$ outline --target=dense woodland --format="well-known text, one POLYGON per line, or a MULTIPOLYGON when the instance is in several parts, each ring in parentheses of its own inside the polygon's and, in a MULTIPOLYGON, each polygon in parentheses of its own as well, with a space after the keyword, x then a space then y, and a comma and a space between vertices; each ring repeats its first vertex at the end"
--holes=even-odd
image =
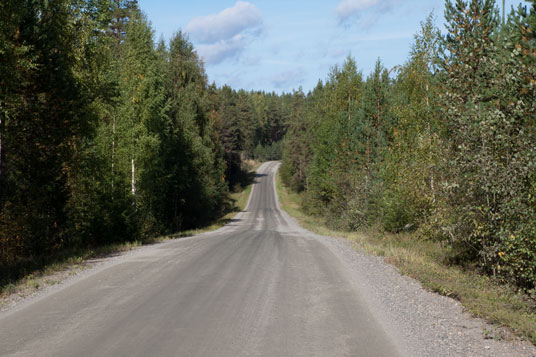
POLYGON ((503 18, 494 1, 486 0, 446 1, 445 21, 446 30, 443 36, 435 26, 433 15, 423 22, 406 64, 391 69, 385 68, 378 59, 374 72, 364 78, 353 58, 348 58, 343 65, 333 67, 327 79, 308 94, 296 93, 300 100, 295 105, 283 147, 283 165, 281 173, 285 183, 295 190, 304 192, 304 207, 312 213, 328 217, 327 222, 339 229, 356 230, 372 226, 390 232, 412 231, 415 239, 437 240, 452 252, 452 262, 474 265, 506 282, 533 290, 536 279, 536 5, 514 9, 503 18))
POLYGON ((406 63, 386 69, 379 58, 374 71, 364 77, 355 58, 349 57, 308 93, 298 90, 290 94, 239 91, 211 84, 187 35, 178 31, 169 42, 155 42, 150 24, 133 0, 89 0, 27 1, 5 0, 0 3, 0 265, 2 282, 14 278, 61 250, 135 240, 204 225, 233 208, 228 193, 248 183, 243 161, 250 158, 265 160, 284 158, 280 176, 286 185, 302 194, 304 207, 338 229, 355 230, 372 227, 389 232, 410 232, 414 238, 438 241, 451 253, 452 263, 471 264, 503 281, 529 290, 536 287, 536 3, 501 14, 493 0, 446 1, 445 30, 441 34, 432 15, 423 22, 406 63))
POLYGON ((0 5, 0 284, 16 278, 39 266, 65 250, 138 240, 207 224, 234 208, 228 193, 245 184, 248 176, 242 161, 253 157, 267 159, 280 157, 279 143, 285 132, 284 126, 290 111, 289 97, 260 92, 236 91, 228 87, 218 88, 210 84, 193 46, 184 33, 177 32, 169 42, 155 42, 153 31, 147 19, 133 0, 4 0, 0 5))

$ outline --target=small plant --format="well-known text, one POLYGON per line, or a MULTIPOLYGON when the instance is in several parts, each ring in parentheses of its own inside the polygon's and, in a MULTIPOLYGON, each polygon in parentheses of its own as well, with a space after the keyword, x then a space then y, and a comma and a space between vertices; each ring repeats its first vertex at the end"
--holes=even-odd
POLYGON ((492 339, 496 341, 500 341, 505 339, 504 333, 501 329, 495 328, 488 328, 490 329, 485 329, 483 330, 483 334, 485 339, 492 339))
POLYGON ((12 294, 16 292, 16 285, 12 283, 8 283, 2 290, 1 295, 8 295, 12 294))

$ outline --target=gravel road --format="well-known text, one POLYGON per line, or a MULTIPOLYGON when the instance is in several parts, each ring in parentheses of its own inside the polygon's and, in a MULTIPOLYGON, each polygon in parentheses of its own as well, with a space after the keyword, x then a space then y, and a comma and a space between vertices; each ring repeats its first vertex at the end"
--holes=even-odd
POLYGON ((491 327, 467 315, 456 301, 426 291, 415 281, 403 276, 381 259, 356 252, 347 240, 319 236, 302 229, 292 218, 280 210, 275 193, 274 175, 279 164, 270 161, 260 167, 246 210, 238 214, 232 222, 218 231, 141 248, 133 252, 101 262, 90 269, 0 314, 0 356, 334 356, 536 356, 536 348, 527 342, 484 339, 483 330, 491 327))

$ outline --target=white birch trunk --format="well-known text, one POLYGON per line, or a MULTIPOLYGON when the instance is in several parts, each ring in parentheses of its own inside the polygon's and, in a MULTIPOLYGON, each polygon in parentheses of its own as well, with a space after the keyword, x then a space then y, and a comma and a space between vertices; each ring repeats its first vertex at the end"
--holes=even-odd
POLYGON ((135 158, 133 153, 131 160, 131 184, 132 194, 135 195, 136 193, 136 186, 135 167, 135 158))
POLYGON ((2 152, 2 131, 3 127, 2 125, 3 123, 1 117, 0 119, 0 176, 2 176, 3 161, 2 152))
POLYGON ((112 191, 113 193, 114 185, 115 163, 115 147, 116 123, 116 119, 115 114, 113 118, 112 133, 112 146, 111 165, 111 185, 112 191))
MULTIPOLYGON (((431 118, 427 118, 427 132, 430 145, 429 144, 429 148, 430 182, 430 187, 432 195, 432 201, 435 205, 436 199, 435 191, 434 172, 434 167, 432 163, 433 162, 432 151, 432 139, 430 123, 431 118)), ((429 97, 429 85, 430 84, 426 83, 426 102, 428 110, 430 108, 429 97)))

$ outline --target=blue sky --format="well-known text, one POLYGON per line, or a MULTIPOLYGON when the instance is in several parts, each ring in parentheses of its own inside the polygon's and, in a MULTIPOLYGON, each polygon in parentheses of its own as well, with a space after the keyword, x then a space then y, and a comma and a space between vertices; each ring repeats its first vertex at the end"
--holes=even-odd
MULTIPOLYGON (((349 54, 355 58, 360 69, 367 76, 379 56, 387 68, 402 64, 406 61, 415 34, 420 28, 420 24, 432 10, 435 14, 437 25, 443 27, 444 0, 228 0, 139 0, 140 7, 147 15, 155 31, 156 41, 162 36, 167 40, 178 30, 188 33, 199 54, 205 60, 205 68, 210 81, 220 85, 227 84, 236 89, 289 92, 302 86, 305 92, 313 88, 320 78, 324 81, 333 65, 342 63, 349 54)), ((506 0, 507 10, 513 5, 517 6, 521 1, 506 0)))

